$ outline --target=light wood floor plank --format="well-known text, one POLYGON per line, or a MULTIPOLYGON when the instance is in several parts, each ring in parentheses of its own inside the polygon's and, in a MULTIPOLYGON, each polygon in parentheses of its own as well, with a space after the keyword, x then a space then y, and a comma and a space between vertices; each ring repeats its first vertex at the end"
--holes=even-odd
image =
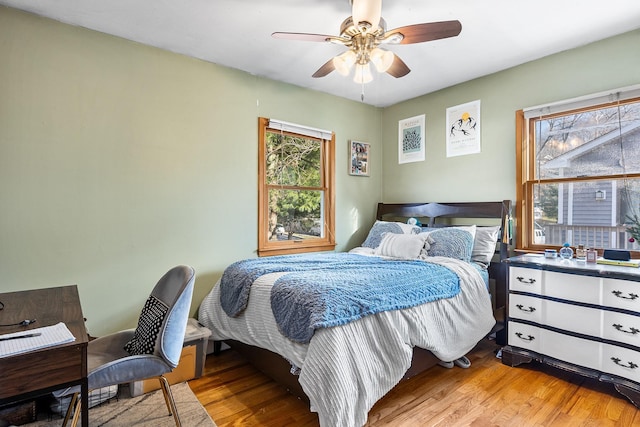
MULTIPOLYGON (((495 355, 498 348, 492 341, 483 340, 468 356, 473 365, 468 369, 436 367, 397 386, 375 405, 370 412, 367 427, 402 426, 509 426, 528 427, 605 426, 628 427, 640 425, 640 412, 625 398, 616 392, 612 385, 581 377, 568 372, 534 363, 513 367, 504 366, 495 355)), ((204 376, 189 382, 195 394, 219 427, 254 426, 277 427, 287 426, 315 427, 319 425, 317 414, 309 411, 308 405, 290 394, 282 387, 259 372, 231 349, 218 356, 208 355, 204 376)))

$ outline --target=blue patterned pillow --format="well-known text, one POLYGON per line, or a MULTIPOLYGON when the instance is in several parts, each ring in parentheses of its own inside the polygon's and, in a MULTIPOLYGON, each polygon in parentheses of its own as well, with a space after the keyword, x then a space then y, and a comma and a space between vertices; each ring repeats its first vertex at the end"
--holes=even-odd
POLYGON ((472 254, 474 241, 474 237, 471 232, 453 227, 437 229, 428 233, 427 242, 431 245, 427 252, 428 256, 440 256, 458 259, 468 262, 470 262, 472 254))
POLYGON ((381 244, 383 233, 406 234, 419 234, 421 230, 421 227, 398 222, 381 221, 377 220, 372 227, 366 239, 361 246, 375 249, 381 244))

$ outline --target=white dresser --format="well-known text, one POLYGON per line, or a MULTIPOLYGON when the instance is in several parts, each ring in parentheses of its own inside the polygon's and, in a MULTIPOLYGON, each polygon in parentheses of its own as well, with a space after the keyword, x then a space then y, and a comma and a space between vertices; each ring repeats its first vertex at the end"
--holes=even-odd
POLYGON ((583 263, 573 260, 548 259, 536 254, 509 258, 509 287, 507 317, 507 345, 502 350, 502 363, 513 367, 534 360, 613 384, 617 390, 640 408, 640 268, 583 263))

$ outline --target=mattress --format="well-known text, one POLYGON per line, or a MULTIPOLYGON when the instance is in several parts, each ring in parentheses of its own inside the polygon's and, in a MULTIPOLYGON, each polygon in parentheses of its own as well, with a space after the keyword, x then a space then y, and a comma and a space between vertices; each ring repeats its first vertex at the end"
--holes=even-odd
POLYGON ((212 340, 232 339, 263 348, 279 354, 288 360, 311 404, 310 409, 318 413, 321 426, 360 426, 365 425, 370 408, 400 381, 410 365, 414 346, 427 349, 443 361, 452 361, 466 354, 491 330, 495 323, 486 282, 479 270, 470 263, 443 257, 429 257, 429 261, 447 267, 460 277, 460 292, 453 297, 430 302, 412 307, 373 314, 343 325, 317 330, 308 344, 294 342, 280 333, 271 309, 270 296, 272 283, 285 273, 271 273, 258 277, 251 287, 247 308, 237 317, 228 317, 220 306, 220 286, 217 282, 204 299, 199 309, 199 321, 212 331, 212 340))

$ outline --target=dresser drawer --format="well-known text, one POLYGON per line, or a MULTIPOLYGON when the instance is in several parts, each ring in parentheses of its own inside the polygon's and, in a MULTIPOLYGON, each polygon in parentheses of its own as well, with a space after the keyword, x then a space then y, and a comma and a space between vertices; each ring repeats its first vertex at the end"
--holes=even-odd
POLYGON ((541 334, 541 329, 533 326, 510 321, 508 324, 508 344, 513 346, 522 348, 537 352, 540 352, 541 334))
POLYGON ((624 309, 640 312, 640 282, 629 281, 605 278, 603 281, 603 290, 602 305, 609 307, 612 307, 624 309))
MULTIPOLYGON (((526 295, 510 294, 509 299, 509 318, 524 320, 565 330, 595 337, 602 337, 602 326, 603 312, 602 310, 571 304, 534 297, 526 295)), ((638 334, 640 340, 640 324, 638 334)), ((640 323, 640 318, 636 324, 640 323)))
POLYGON ((603 316, 602 310, 554 301, 545 300, 543 304, 543 324, 562 329, 568 331, 596 337, 601 337, 602 333, 601 329, 603 316))
POLYGON ((542 323, 542 304, 543 300, 539 298, 524 295, 514 294, 509 295, 509 317, 526 320, 538 323, 542 323))
POLYGON ((509 270, 510 274, 509 281, 509 289, 511 290, 527 292, 539 294, 541 293, 542 275, 542 270, 533 269, 517 267, 511 267, 509 270))
POLYGON ((625 343, 636 346, 640 348, 640 317, 626 314, 607 311, 604 311, 603 320, 603 338, 611 340, 625 343))
POLYGON ((525 349, 560 360, 584 367, 598 370, 600 369, 602 353, 602 344, 598 342, 580 338, 516 322, 509 322, 508 327, 508 345, 525 349))
POLYGON ((544 275, 542 292, 548 296, 575 301, 600 305, 600 299, 601 279, 598 277, 545 271, 544 275))
POLYGON ((548 356, 583 367, 600 370, 602 357, 602 343, 559 333, 547 330, 541 330, 541 339, 540 352, 548 356))
POLYGON ((601 371, 629 379, 636 382, 640 382, 640 352, 635 351, 606 344, 603 344, 603 358, 601 371))

